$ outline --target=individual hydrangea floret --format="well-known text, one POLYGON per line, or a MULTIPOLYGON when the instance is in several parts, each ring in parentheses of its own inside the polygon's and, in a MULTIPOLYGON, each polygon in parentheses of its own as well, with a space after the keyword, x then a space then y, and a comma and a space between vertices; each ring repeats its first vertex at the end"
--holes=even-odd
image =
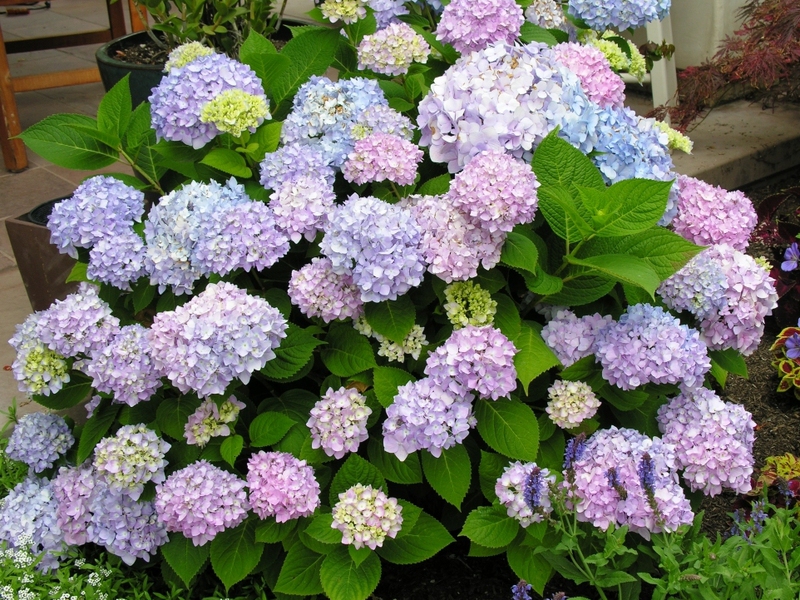
POLYGON ((462 54, 479 51, 496 42, 513 43, 520 33, 520 29, 525 20, 522 9, 514 0, 452 0, 444 9, 436 30, 437 39, 450 44, 462 54))
POLYGON ((95 488, 98 484, 98 477, 89 461, 78 467, 61 467, 57 475, 52 481, 52 489, 57 502, 56 516, 58 525, 62 531, 66 543, 70 545, 83 545, 89 541, 87 527, 92 517, 91 510, 91 503, 95 488))
POLYGON ((362 0, 324 0, 319 7, 324 18, 328 19, 332 24, 340 20, 345 24, 350 24, 366 17, 366 3, 362 0))
POLYGON ((188 417, 184 430, 184 435, 188 444, 204 447, 213 437, 228 437, 231 433, 230 424, 236 421, 241 410, 246 407, 244 403, 232 396, 219 405, 213 400, 209 399, 204 400, 194 413, 188 417))
POLYGON ((16 353, 12 366, 12 371, 20 391, 31 394, 49 395, 61 389, 64 384, 70 381, 69 369, 70 365, 64 356, 50 349, 41 340, 38 335, 38 323, 43 313, 37 312, 28 316, 22 324, 16 326, 15 333, 9 341, 16 353))
POLYGON ((165 482, 157 486, 155 503, 159 520, 165 524, 168 531, 179 532, 192 541, 195 546, 201 546, 210 541, 219 533, 240 523, 246 518, 249 505, 247 500, 246 483, 235 475, 219 468, 204 460, 200 460, 170 475, 165 482))
POLYGON ((565 29, 567 24, 561 4, 555 0, 533 0, 531 4, 526 8, 524 15, 526 20, 537 26, 547 29, 565 29))
POLYGON ((622 106, 625 98, 625 85, 621 77, 612 70, 608 60, 600 50, 592 46, 575 43, 560 43, 553 48, 556 59, 563 65, 577 75, 585 92, 591 101, 603 106, 622 106))
POLYGON ((280 184, 270 198, 269 206, 274 211, 276 226, 287 235, 291 241, 297 243, 304 238, 308 241, 314 241, 318 233, 325 230, 328 223, 329 214, 334 210, 336 196, 332 184, 325 180, 312 175, 302 175, 280 184))
POLYGON ((238 138, 246 131, 253 133, 264 120, 271 118, 264 93, 256 95, 240 89, 229 89, 216 96, 202 107, 200 117, 200 122, 213 124, 221 132, 228 133, 238 138))
POLYGON ((310 418, 306 424, 311 432, 312 448, 322 448, 328 456, 333 456, 338 459, 343 458, 347 452, 357 452, 359 444, 368 438, 366 423, 372 411, 366 404, 366 398, 357 389, 341 387, 337 391, 330 387, 310 411, 310 418))
POLYGON ((621 31, 629 28, 634 29, 642 27, 652 21, 660 20, 669 14, 671 0, 569 0, 568 5, 569 14, 584 21, 592 30, 599 31, 614 28, 621 31))
POLYGON ((693 142, 689 137, 673 128, 667 123, 663 121, 657 121, 653 124, 667 134, 668 138, 668 147, 672 150, 679 150, 687 154, 691 154, 693 147, 693 142))
POLYGON ((214 53, 213 49, 203 45, 202 43, 195 41, 185 43, 172 50, 169 55, 164 68, 165 72, 169 73, 176 69, 183 67, 194 60, 201 57, 210 55, 214 53))
POLYGON ((539 467, 534 463, 523 463, 516 461, 505 468, 502 474, 495 484, 495 491, 501 504, 506 507, 508 516, 518 520, 523 527, 527 527, 533 523, 542 522, 551 512, 550 487, 555 484, 556 477, 550 474, 548 469, 539 467))
POLYGON ((666 384, 679 384, 685 389, 701 386, 711 366, 706 345, 701 341, 699 332, 686 326, 662 308, 644 304, 638 304, 629 307, 617 322, 610 324, 599 332, 596 343, 596 359, 603 367, 603 378, 624 390, 630 390, 647 383, 666 384))
POLYGON ((473 281, 469 280, 464 282, 454 282, 445 288, 444 294, 447 301, 443 306, 449 321, 456 329, 470 325, 477 326, 492 325, 497 308, 497 303, 491 296, 489 292, 473 281))
POLYGON ((541 334, 544 341, 554 352, 564 367, 568 367, 582 358, 594 354, 596 350, 595 346, 598 333, 614 320, 610 315, 600 315, 599 313, 578 317, 572 312, 566 309, 558 309, 542 330, 541 334))
POLYGON ((254 512, 262 519, 269 517, 275 517, 276 522, 281 523, 302 517, 311 516, 320 505, 320 486, 314 476, 314 469, 303 460, 299 460, 287 452, 267 452, 261 451, 251 456, 248 462, 247 480, 250 491, 249 500, 254 512))
POLYGON ((144 193, 112 177, 96 176, 88 179, 79 185, 72 196, 55 204, 49 216, 47 226, 51 233, 51 242, 58 247, 60 252, 68 254, 74 258, 78 257, 76 248, 89 248, 104 238, 114 239, 118 235, 128 233, 136 221, 140 221, 145 210, 144 193))
POLYGON ((143 424, 121 426, 113 437, 104 438, 95 446, 93 463, 96 470, 113 491, 127 494, 134 500, 138 500, 144 489, 144 484, 151 481, 159 483, 165 480, 164 468, 168 465, 164 457, 171 445, 163 440, 152 430, 143 424))
POLYGON ((369 485, 356 484, 340 494, 338 502, 333 506, 333 519, 332 528, 337 529, 343 533, 342 544, 352 544, 355 549, 367 547, 373 550, 383 545, 386 537, 395 538, 402 526, 403 520, 402 514, 403 508, 395 498, 388 497, 384 492, 369 485))
POLYGON ((202 293, 173 311, 164 311, 156 315, 150 330, 150 341, 156 370, 167 377, 183 394, 193 389, 201 398, 223 393, 228 384, 237 379, 248 384, 251 372, 258 370, 275 357, 275 350, 286 335, 287 322, 280 312, 265 300, 254 296, 230 283, 223 282, 218 284, 209 284, 202 293))
POLYGON ((323 257, 316 257, 297 271, 293 271, 287 290, 292 303, 299 308, 302 313, 309 317, 318 317, 327 323, 339 319, 356 319, 364 312, 360 289, 352 283, 352 275, 335 273, 330 259, 323 257))
POLYGON ((98 241, 90 250, 86 276, 93 281, 109 284, 124 291, 131 291, 131 283, 148 274, 150 270, 144 240, 132 230, 121 232, 112 237, 106 237, 98 241))
POLYGON ((757 216, 751 201, 740 191, 729 192, 720 187, 709 184, 695 178, 679 175, 678 212, 671 224, 672 229, 681 236, 699 245, 726 244, 740 251, 744 251, 749 243, 750 236, 757 223, 757 216))
POLYGON ((22 462, 28 465, 31 473, 39 473, 53 466, 56 460, 70 449, 75 441, 71 431, 64 418, 58 415, 33 412, 20 417, 14 427, 6 448, 6 454, 11 458, 22 462))
POLYGON ((342 173, 347 180, 358 185, 370 182, 378 182, 386 180, 402 185, 408 185, 413 184, 417 173, 417 166, 422 159, 424 153, 416 145, 398 136, 379 132, 375 132, 355 142, 354 148, 342 168, 342 173))
POLYGON ((406 355, 410 355, 415 360, 419 358, 424 347, 428 345, 428 341, 422 326, 415 324, 401 342, 395 342, 376 333, 371 334, 379 341, 378 355, 386 357, 389 361, 402 362, 405 360, 406 355))
POLYGON ((546 408, 547 413, 552 421, 558 426, 565 429, 571 429, 576 427, 585 420, 595 415, 601 404, 591 387, 582 381, 571 381, 557 380, 548 390, 549 401, 546 408))
POLYGON ((465 327, 454 331, 443 345, 430 354, 426 363, 425 374, 439 382, 445 382, 452 379, 468 390, 477 392, 481 397, 495 400, 507 396, 516 389, 516 378, 517 374, 513 359, 517 352, 516 347, 501 331, 491 326, 476 327, 470 324, 465 327))
POLYGON ((741 405, 723 401, 711 390, 700 388, 688 393, 681 394, 659 408, 657 418, 664 442, 675 445, 677 467, 684 469, 683 477, 692 490, 702 490, 705 495, 716 496, 726 487, 739 495, 750 491, 754 460, 753 451, 755 424, 750 413, 741 405))
POLYGON ((357 49, 359 69, 369 69, 377 73, 393 76, 402 75, 406 73, 413 62, 426 63, 431 50, 424 38, 413 30, 408 24, 399 21, 390 24, 386 27, 378 30, 375 34, 364 36, 357 49))
POLYGON ((260 183, 265 189, 277 190, 281 184, 303 177, 310 177, 317 181, 324 181, 330 185, 334 183, 335 174, 322 153, 314 147, 297 143, 292 143, 280 147, 274 152, 266 154, 260 165, 260 183))
POLYGON ((138 324, 122 327, 106 346, 96 352, 85 368, 85 372, 93 379, 93 386, 97 391, 112 394, 116 402, 134 406, 140 402, 149 400, 158 388, 162 385, 150 354, 150 346, 146 328, 138 324))

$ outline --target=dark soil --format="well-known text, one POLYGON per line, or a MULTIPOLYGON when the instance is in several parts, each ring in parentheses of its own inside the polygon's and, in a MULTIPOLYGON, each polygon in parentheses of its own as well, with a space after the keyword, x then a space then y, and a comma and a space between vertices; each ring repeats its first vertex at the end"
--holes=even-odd
POLYGON ((168 58, 169 50, 161 47, 153 40, 149 39, 145 42, 131 45, 116 49, 115 55, 111 57, 124 62, 135 64, 158 65, 163 65, 168 58))

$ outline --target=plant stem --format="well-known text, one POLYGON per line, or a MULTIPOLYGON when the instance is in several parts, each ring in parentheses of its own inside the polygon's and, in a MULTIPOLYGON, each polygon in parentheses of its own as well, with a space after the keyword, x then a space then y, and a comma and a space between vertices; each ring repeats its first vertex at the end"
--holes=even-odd
POLYGON ((125 161, 146 180, 160 195, 164 195, 164 191, 161 187, 158 181, 154 180, 130 158, 121 146, 118 150, 120 154, 124 157, 125 161))

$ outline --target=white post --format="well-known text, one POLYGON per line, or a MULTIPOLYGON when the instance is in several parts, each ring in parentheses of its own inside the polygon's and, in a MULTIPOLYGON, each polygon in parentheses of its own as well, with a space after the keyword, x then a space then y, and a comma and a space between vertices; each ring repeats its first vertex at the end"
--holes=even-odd
MULTIPOLYGON (((666 104, 677 105, 677 81, 676 68, 674 59, 662 59, 655 62, 651 74, 651 81, 653 101, 653 105, 657 106, 666 104)), ((664 42, 672 44, 673 40, 671 20, 668 14, 662 21, 654 21, 647 24, 646 29, 648 40, 660 45, 664 42)))

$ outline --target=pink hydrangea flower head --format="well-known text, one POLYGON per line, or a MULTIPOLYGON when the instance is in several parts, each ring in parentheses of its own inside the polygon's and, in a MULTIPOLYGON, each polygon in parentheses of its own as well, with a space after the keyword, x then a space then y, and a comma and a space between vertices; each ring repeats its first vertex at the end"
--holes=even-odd
POLYGON ((262 519, 273 516, 278 523, 312 515, 320 505, 320 486, 314 476, 314 470, 304 460, 300 460, 285 452, 270 452, 260 451, 248 459, 248 469, 247 480, 250 491, 249 499, 254 512, 262 519))
POLYGON ((56 516, 58 524, 63 533, 65 542, 71 545, 82 545, 88 542, 87 526, 91 520, 90 506, 98 480, 97 475, 89 461, 78 467, 61 467, 52 481, 52 489, 57 502, 56 516))
POLYGON ((601 315, 597 313, 578 318, 572 311, 566 309, 558 309, 542 330, 541 334, 545 342, 554 352, 564 367, 568 367, 582 358, 595 353, 595 346, 598 333, 614 320, 610 315, 601 315))
POLYGON ((334 207, 335 195, 332 183, 311 175, 302 175, 280 183, 271 195, 269 206, 273 210, 277 227, 284 232, 293 242, 297 243, 303 238, 309 241, 313 241, 319 231, 325 230, 328 220, 328 216, 334 207))
POLYGON ((565 429, 571 429, 576 427, 585 420, 595 415, 601 404, 591 387, 580 381, 572 381, 556 380, 548 390, 549 401, 546 408, 547 413, 552 421, 558 426, 565 429))
POLYGON ((522 9, 514 0, 452 0, 444 9, 436 31, 437 40, 452 44, 454 48, 463 54, 484 49, 489 45, 501 41, 510 44, 518 37, 521 27, 525 20, 522 9))
POLYGON ((292 303, 299 308, 302 313, 309 317, 318 317, 327 323, 339 319, 357 319, 363 312, 363 304, 359 288, 353 284, 352 275, 335 273, 330 259, 323 257, 316 257, 300 269, 292 273, 287 290, 292 303))
POLYGON ((600 50, 592 46, 569 42, 556 45, 553 49, 556 59, 563 65, 578 76, 582 86, 591 101, 603 106, 613 106, 622 107, 625 97, 625 85, 621 77, 612 70, 609 61, 600 50))
POLYGON ((388 497, 384 492, 369 485, 356 484, 338 496, 339 500, 333 507, 333 519, 332 528, 340 530, 343 535, 342 543, 352 544, 355 549, 367 547, 373 550, 383 545, 386 537, 395 538, 403 525, 402 508, 395 498, 388 497))
POLYGON ((555 485, 556 477, 545 468, 540 468, 534 463, 523 463, 516 461, 505 468, 502 475, 498 479, 495 486, 495 491, 501 503, 506 507, 508 516, 518 520, 523 527, 527 527, 533 523, 542 522, 552 511, 550 496, 550 486, 555 485))
POLYGON ((431 50, 424 38, 413 30, 409 25, 403 22, 396 21, 379 30, 374 34, 364 36, 357 49, 359 65, 358 69, 369 69, 377 73, 393 76, 402 75, 406 73, 413 62, 425 63, 431 50))
POLYGON ((368 438, 366 423, 372 411, 366 404, 366 398, 357 389, 341 387, 337 391, 330 387, 310 411, 310 418, 306 425, 310 429, 312 438, 312 448, 322 448, 328 456, 333 456, 338 459, 343 458, 347 452, 357 452, 359 444, 368 438))
POLYGON ((417 145, 399 136, 380 132, 374 132, 355 142, 354 148, 342 168, 342 173, 347 180, 358 185, 370 182, 378 182, 386 180, 402 185, 409 185, 415 182, 417 171, 417 166, 423 157, 423 152, 417 145))

